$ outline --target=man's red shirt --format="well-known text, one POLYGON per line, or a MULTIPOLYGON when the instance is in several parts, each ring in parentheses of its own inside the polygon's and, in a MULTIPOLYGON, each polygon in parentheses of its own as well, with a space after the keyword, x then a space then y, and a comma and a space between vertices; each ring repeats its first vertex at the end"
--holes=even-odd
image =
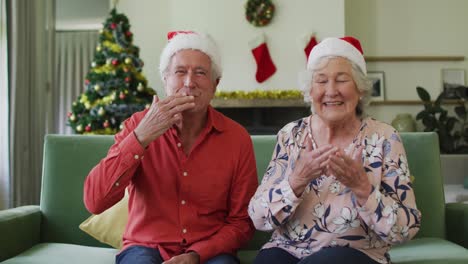
POLYGON ((155 140, 145 149, 140 145, 133 131, 144 116, 147 110, 135 114, 125 122, 125 128, 115 136, 115 142, 104 159, 92 170, 86 179, 84 190, 84 202, 90 212, 99 214, 119 201, 124 195, 124 190, 128 185, 129 197, 129 218, 123 238, 124 248, 135 245, 157 248, 165 260, 173 256, 192 251, 197 252, 200 256, 201 263, 221 253, 233 254, 253 236, 254 228, 247 212, 248 204, 258 185, 255 159, 251 138, 245 129, 209 106, 207 123, 187 156, 184 152, 176 128, 171 128, 155 140))

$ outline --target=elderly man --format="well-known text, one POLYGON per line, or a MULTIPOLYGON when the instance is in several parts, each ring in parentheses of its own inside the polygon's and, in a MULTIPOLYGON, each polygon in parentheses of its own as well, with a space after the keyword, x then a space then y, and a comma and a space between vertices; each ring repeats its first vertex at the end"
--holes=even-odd
POLYGON ((136 113, 126 121, 124 129, 115 136, 115 142, 104 159, 92 170, 85 181, 84 194, 85 205, 91 213, 98 214, 115 204, 123 197, 126 187, 129 193, 129 218, 123 238, 124 246, 116 258, 116 263, 163 263, 167 264, 186 263, 238 263, 235 252, 252 237, 254 229, 247 212, 248 203, 258 184, 252 143, 249 135, 243 127, 213 109, 210 104, 222 74, 220 55, 217 46, 209 36, 193 32, 172 32, 168 34, 169 41, 161 54, 160 71, 167 97, 161 101, 156 95, 150 109, 136 113))

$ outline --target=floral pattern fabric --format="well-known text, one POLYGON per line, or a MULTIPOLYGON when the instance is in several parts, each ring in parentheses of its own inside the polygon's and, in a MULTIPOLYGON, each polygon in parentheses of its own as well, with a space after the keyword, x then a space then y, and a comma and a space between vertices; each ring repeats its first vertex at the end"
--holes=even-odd
POLYGON ((389 125, 371 118, 363 118, 359 133, 344 151, 349 154, 352 149, 365 145, 362 155, 363 165, 373 187, 370 196, 363 206, 359 205, 352 191, 333 176, 324 175, 310 182, 301 196, 296 197, 288 182, 288 178, 293 169, 300 150, 304 145, 310 131, 309 127, 310 117, 306 117, 300 120, 289 123, 278 132, 276 145, 270 162, 261 184, 249 203, 249 214, 258 230, 274 231, 271 239, 262 248, 280 247, 298 258, 304 258, 325 247, 341 246, 356 248, 380 263, 389 263, 388 251, 391 245, 402 243, 412 238, 420 228, 421 213, 416 206, 414 194, 410 180, 410 173, 403 144, 397 131, 389 125))

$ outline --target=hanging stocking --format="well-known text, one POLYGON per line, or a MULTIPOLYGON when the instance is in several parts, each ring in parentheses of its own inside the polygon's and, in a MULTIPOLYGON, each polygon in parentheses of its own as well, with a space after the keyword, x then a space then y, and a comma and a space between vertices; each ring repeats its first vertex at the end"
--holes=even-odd
POLYGON ((302 43, 304 46, 304 51, 306 56, 306 60, 308 60, 309 56, 310 53, 313 47, 318 44, 318 43, 314 34, 306 34, 302 39, 302 43))
POLYGON ((265 41, 265 36, 262 34, 249 41, 249 45, 256 62, 257 66, 256 78, 257 82, 261 83, 273 75, 276 71, 276 67, 273 62, 270 55, 269 50, 265 41))

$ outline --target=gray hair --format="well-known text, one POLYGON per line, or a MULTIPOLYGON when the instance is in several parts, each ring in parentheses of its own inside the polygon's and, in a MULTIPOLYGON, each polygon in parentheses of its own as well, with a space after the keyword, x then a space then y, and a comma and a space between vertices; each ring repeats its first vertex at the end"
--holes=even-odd
MULTIPOLYGON (((361 94, 361 96, 356 107, 356 115, 361 118, 365 112, 365 107, 369 104, 370 98, 371 93, 372 83, 357 65, 353 62, 346 58, 343 58, 350 63, 351 67, 351 72, 353 80, 355 83, 358 90, 361 94)), ((310 92, 312 88, 313 78, 315 72, 323 67, 318 68, 308 69, 304 71, 299 74, 299 87, 303 94, 304 100, 306 103, 312 105, 313 104, 310 97, 310 92)), ((331 59, 338 58, 337 56, 328 56, 320 59, 320 62, 316 65, 323 65, 322 62, 328 63, 331 59)), ((310 108, 313 109, 313 107, 310 108)))

